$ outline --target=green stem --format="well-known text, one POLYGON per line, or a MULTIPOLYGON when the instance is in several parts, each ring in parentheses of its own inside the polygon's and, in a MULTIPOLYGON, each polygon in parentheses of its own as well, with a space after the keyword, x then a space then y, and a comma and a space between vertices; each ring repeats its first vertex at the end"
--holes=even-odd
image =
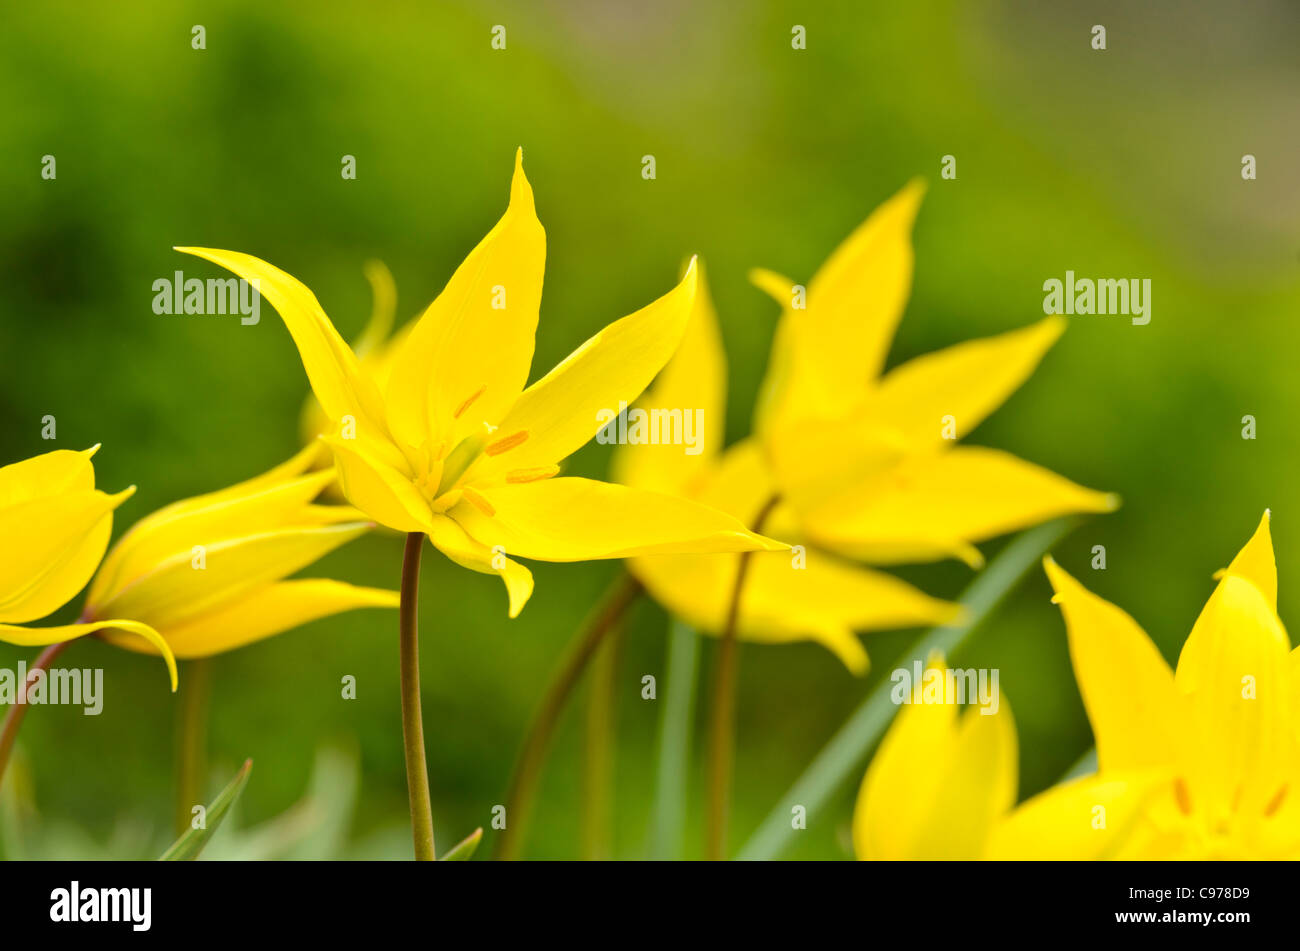
MULTIPOLYGON (((851 781, 859 781, 868 755, 897 710, 890 697, 893 682, 886 678, 874 689, 806 769, 739 852, 739 860, 770 860, 778 857, 793 835, 791 817, 793 807, 802 806, 808 819, 851 781)), ((916 661, 925 662, 933 650, 941 651, 948 657, 973 633, 1033 565, 1078 523, 1072 519, 1058 519, 1025 532, 1006 546, 984 571, 974 579, 959 601, 966 611, 963 623, 931 629, 914 642, 896 666, 909 667, 916 661)))
MULTIPOLYGON (((27 704, 18 702, 16 697, 14 703, 10 707, 0 728, 0 781, 2 781, 15 743, 17 734, 26 713, 27 704)), ((26 683, 30 685, 33 675, 38 671, 45 671, 70 643, 66 641, 47 646, 38 656, 28 671, 26 683)))
POLYGON ((589 692, 584 773, 584 797, 582 813, 582 855, 585 860, 604 860, 609 858, 611 847, 610 823, 612 814, 610 790, 613 772, 613 741, 617 703, 616 682, 620 664, 623 639, 621 625, 615 625, 594 661, 593 677, 589 692))
POLYGON ((540 776, 554 730, 572 692, 596 650, 641 592, 641 585, 623 571, 608 590, 579 633, 569 654, 551 682, 531 723, 513 770, 506 797, 506 826, 497 844, 496 857, 501 860, 515 860, 519 855, 540 776))
POLYGON ((176 795, 174 823, 176 835, 181 836, 190 830, 194 806, 204 804, 203 791, 207 767, 207 729, 212 663, 210 658, 200 658, 188 662, 179 699, 180 703, 177 722, 176 795))
POLYGON ((404 555, 399 606, 400 672, 403 734, 409 802, 415 858, 419 861, 435 860, 435 848, 431 801, 422 720, 420 688, 418 629, 418 603, 419 573, 424 533, 414 532, 407 535, 404 555))
POLYGON ((682 846, 683 829, 700 638, 693 629, 674 618, 670 626, 667 667, 663 680, 665 694, 660 726, 654 821, 650 850, 651 858, 658 860, 679 859, 682 846))
MULTIPOLYGON (((753 552, 746 551, 741 553, 721 640, 719 655, 714 677, 709 760, 709 806, 707 815, 705 856, 707 860, 718 861, 725 859, 735 735, 735 701, 738 659, 737 627, 743 590, 753 552)), ((773 496, 764 505, 756 517, 751 530, 756 533, 761 531, 766 520, 779 502, 779 496, 773 496)))

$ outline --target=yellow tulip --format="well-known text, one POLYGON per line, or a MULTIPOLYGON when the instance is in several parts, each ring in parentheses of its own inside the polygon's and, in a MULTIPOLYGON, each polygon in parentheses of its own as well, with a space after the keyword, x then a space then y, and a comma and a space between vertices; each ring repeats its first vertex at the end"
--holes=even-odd
POLYGON ((882 375, 881 370, 910 289, 913 266, 911 232, 924 188, 915 181, 879 208, 828 258, 804 292, 788 279, 757 270, 752 278, 784 306, 754 424, 773 483, 785 504, 768 525, 779 538, 787 524, 796 524, 805 539, 831 552, 881 565, 958 557, 977 568, 983 560, 974 543, 1068 513, 1111 511, 1118 505, 1116 496, 1092 491, 1001 451, 955 446, 1022 384, 1065 328, 1063 317, 1050 317, 1022 330, 957 345, 910 361, 882 375))
MULTIPOLYGON (((306 473, 316 449, 310 446, 286 462, 264 474, 231 487, 166 506, 135 524, 109 552, 90 586, 85 616, 97 618, 120 614, 143 620, 161 633, 177 658, 201 658, 232 650, 323 617, 362 607, 398 607, 396 591, 360 587, 329 579, 284 579, 373 527, 352 507, 316 505, 312 502, 335 477, 332 470, 306 473)), ((141 646, 110 630, 104 636, 120 646, 141 650, 141 646)))
MULTIPOLYGON (((726 398, 726 362, 716 314, 702 272, 691 318, 679 350, 638 406, 650 411, 695 412, 700 439, 692 454, 677 444, 620 445, 613 464, 615 479, 630 486, 681 495, 729 514, 748 525, 777 490, 758 439, 747 438, 724 450, 722 446, 726 398)), ((856 566, 821 549, 806 546, 796 553, 759 553, 751 558, 737 622, 737 637, 753 642, 778 643, 807 639, 817 641, 833 651, 853 673, 865 673, 869 662, 855 631, 945 623, 956 618, 958 607, 930 597, 891 575, 856 566)), ((702 632, 722 635, 741 558, 710 555, 636 557, 628 561, 628 569, 668 611, 702 632)), ((788 517, 774 535, 791 542, 806 541, 788 517)))
POLYGON ((591 439, 601 426, 599 411, 635 399, 669 359, 682 335, 695 293, 694 269, 667 295, 599 332, 527 389, 542 287, 546 241, 519 153, 506 214, 470 254, 377 373, 357 359, 306 287, 283 271, 247 254, 200 248, 178 248, 222 265, 257 286, 282 317, 298 348, 311 386, 331 424, 324 440, 332 447, 343 491, 350 502, 379 523, 404 533, 423 533, 448 558, 474 571, 501 576, 507 587, 510 617, 517 616, 534 588, 531 572, 509 556, 557 562, 628 557, 634 554, 779 549, 785 547, 752 534, 731 517, 692 501, 583 478, 557 477, 560 462, 591 439))
POLYGON ((862 858, 1173 859, 1300 859, 1300 652, 1294 651, 1276 611, 1277 578, 1267 511, 1254 535, 1218 579, 1173 668, 1129 614, 1088 591, 1049 558, 1044 563, 1066 621, 1072 663, 1097 744, 1098 770, 1094 775, 1053 787, 1011 810, 1015 785, 1015 736, 1011 725, 980 724, 977 712, 966 713, 959 728, 953 704, 915 707, 901 711, 866 774, 854 819, 855 847, 862 858))
POLYGON ((95 617, 85 613, 77 624, 33 628, 24 624, 49 615, 73 598, 87 583, 102 558, 111 534, 113 511, 134 493, 134 486, 111 496, 95 488, 95 475, 91 459, 99 446, 80 452, 57 450, 0 468, 0 641, 25 646, 53 645, 112 628, 135 646, 140 638, 165 658, 174 691, 177 678, 174 658, 165 640, 148 624, 128 614, 124 620, 111 614, 95 617))
POLYGON ((1015 808, 1018 778, 1017 739, 1012 713, 1004 694, 987 707, 961 707, 961 689, 937 652, 930 660, 924 676, 923 701, 904 705, 875 753, 860 788, 852 826, 854 853, 862 860, 962 860, 1020 858, 1098 858, 1114 853, 1150 796, 1155 779, 1147 770, 1119 776, 1089 776, 1055 787, 1015 808))

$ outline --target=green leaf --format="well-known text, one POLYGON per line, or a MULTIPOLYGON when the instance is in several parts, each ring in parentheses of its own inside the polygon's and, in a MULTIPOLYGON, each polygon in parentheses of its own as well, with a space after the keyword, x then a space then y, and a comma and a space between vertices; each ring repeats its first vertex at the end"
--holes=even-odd
POLYGON ((252 768, 252 760, 248 759, 243 765, 231 782, 226 786, 206 810, 204 827, 200 829, 190 828, 160 857, 160 861, 183 861, 196 859, 213 835, 241 793, 246 784, 252 768))
MULTIPOLYGON (((897 706, 890 700, 891 681, 885 680, 873 690, 822 750, 742 848, 737 857, 742 860, 769 860, 777 858, 792 837, 791 809, 801 805, 809 817, 849 782, 861 777, 868 755, 891 721, 897 706)), ((898 664, 905 667, 919 659, 923 664, 933 650, 941 650, 947 657, 970 636, 1038 560, 1079 523, 1077 519, 1058 519, 1028 530, 1010 542, 966 590, 960 600, 965 610, 965 624, 930 629, 917 640, 898 664)))
POLYGON ((482 838, 483 831, 481 826, 446 853, 438 860, 442 861, 467 861, 473 856, 482 838))

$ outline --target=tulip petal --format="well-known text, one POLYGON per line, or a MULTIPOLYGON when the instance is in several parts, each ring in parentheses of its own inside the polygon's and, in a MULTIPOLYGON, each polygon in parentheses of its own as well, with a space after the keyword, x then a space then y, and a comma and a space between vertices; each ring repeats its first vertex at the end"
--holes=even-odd
POLYGON ((1097 744, 1099 768, 1102 773, 1166 766, 1179 762, 1181 707, 1175 692, 1173 674, 1156 647, 1129 614, 1087 590, 1049 557, 1043 563, 1065 620, 1075 675, 1097 744))
POLYGON ((867 399, 861 417, 863 427, 886 426, 900 433, 907 443, 920 447, 941 445, 946 437, 961 440, 1023 384, 1065 329, 1065 319, 1055 315, 1023 329, 988 338, 967 341, 914 359, 887 373, 876 392, 867 399), (945 417, 952 417, 954 437, 945 433, 945 417))
POLYGON ((172 692, 177 688, 177 671, 174 656, 168 644, 152 627, 135 621, 115 619, 61 626, 29 628, 0 623, 0 641, 22 646, 45 646, 79 638, 93 633, 110 629, 133 634, 145 639, 163 658, 168 668, 172 692))
POLYGON ((345 523, 339 525, 289 528, 218 541, 203 548, 202 562, 188 549, 163 561, 147 574, 133 580, 113 598, 96 607, 99 615, 110 613, 139 618, 162 630, 226 604, 253 589, 291 574, 372 528, 369 523, 345 523))
POLYGON ((321 437, 334 451, 340 485, 345 496, 354 506, 379 523, 400 532, 428 531, 431 512, 428 502, 418 491, 408 475, 389 465, 370 450, 363 440, 347 440, 321 437))
POLYGON ((1143 824, 1147 807, 1153 795, 1168 779, 1160 774, 1121 773, 1117 775, 1097 775, 1085 777, 1052 788, 1026 801, 997 826, 991 837, 987 857, 998 860, 1094 860, 1118 857, 1120 850, 1128 848, 1136 828, 1143 824))
POLYGON ((206 259, 231 271, 254 286, 280 315, 295 342, 312 388, 327 416, 336 422, 347 416, 357 417, 357 427, 376 436, 387 434, 379 394, 373 383, 361 371, 356 357, 330 321, 313 293, 297 279, 268 263, 245 253, 197 247, 176 247, 178 251, 206 259))
POLYGON ((1000 698, 995 713, 986 714, 970 707, 961 715, 957 696, 947 694, 949 687, 942 658, 935 656, 927 666, 925 682, 934 676, 940 702, 910 702, 901 710, 880 745, 861 786, 853 824, 855 851, 861 859, 980 859, 997 820, 1014 804, 1017 778, 1017 744, 1013 718, 1005 698, 1000 698))
MULTIPOLYGON (((399 592, 351 585, 330 579, 297 579, 266 585, 217 608, 168 627, 166 641, 177 658, 186 659, 210 656, 250 644, 324 617, 365 607, 398 608, 400 599, 399 592)), ((151 650, 142 649, 139 642, 110 631, 104 637, 115 645, 156 654, 157 646, 150 641, 151 650)))
POLYGON ((694 445, 673 443, 622 445, 616 449, 612 465, 615 481, 638 488, 664 492, 684 492, 705 467, 715 460, 721 448, 725 429, 726 361, 717 318, 708 290, 703 267, 699 267, 698 285, 692 312, 679 348, 657 379, 636 406, 646 411, 677 412, 695 414, 694 445))
POLYGON ((633 403, 676 351, 694 308, 698 270, 693 261, 678 285, 655 302, 611 324, 585 342, 545 376, 527 388, 500 424, 501 433, 528 432, 528 438, 514 449, 494 457, 484 456, 470 468, 466 478, 481 480, 502 476, 511 469, 541 467, 556 464, 588 442, 604 424, 600 411, 619 412, 620 402, 633 403))
MULTIPOLYGON (((802 553, 756 553, 751 557, 736 630, 742 640, 764 643, 786 643, 812 639, 828 648, 857 676, 866 673, 868 658, 854 632, 949 623, 958 618, 960 607, 934 599, 893 576, 854 566, 812 548, 802 553)), ((722 555, 655 555, 629 559, 628 568, 663 607, 700 631, 716 635, 722 633, 728 613, 740 556, 722 555)))
POLYGON ((525 385, 531 364, 542 290, 545 255, 545 232, 536 215, 532 189, 522 169, 522 150, 518 150, 508 209, 500 220, 465 259, 392 357, 386 392, 390 424, 397 439, 413 447, 443 443, 448 450, 462 437, 485 422, 496 425, 512 406, 525 385), (458 419, 455 412, 473 398, 458 419))
POLYGON ((1023 528, 1064 514, 1113 511, 1119 505, 1116 496, 1087 489, 1049 471, 999 451, 973 446, 912 458, 872 481, 824 501, 816 510, 804 513, 804 523, 811 539, 835 551, 879 563, 927 560, 965 551, 971 543, 1023 528))
POLYGON ((702 553, 753 550, 781 551, 789 547, 750 532, 734 518, 700 503, 674 496, 581 478, 554 478, 543 481, 475 489, 494 511, 490 516, 469 501, 461 501, 448 512, 476 540, 489 547, 497 546, 518 557, 560 562, 627 557, 640 554, 702 553))
POLYGON ((429 537, 432 544, 452 561, 471 570, 485 574, 495 574, 501 577, 507 588, 509 618, 517 617, 530 597, 534 586, 532 574, 526 567, 506 557, 503 549, 494 550, 470 537, 460 525, 447 516, 434 516, 430 526, 429 537))
POLYGON ((0 467, 0 510, 15 504, 41 498, 47 498, 78 491, 85 492, 93 491, 95 487, 93 466, 91 459, 100 446, 96 446, 84 451, 56 450, 0 467))
POLYGON ((84 490, 20 503, 4 508, 0 553, 0 620, 19 623, 41 618, 60 608, 87 584, 104 554, 111 534, 112 511, 133 494, 134 487, 112 496, 99 491, 84 490))

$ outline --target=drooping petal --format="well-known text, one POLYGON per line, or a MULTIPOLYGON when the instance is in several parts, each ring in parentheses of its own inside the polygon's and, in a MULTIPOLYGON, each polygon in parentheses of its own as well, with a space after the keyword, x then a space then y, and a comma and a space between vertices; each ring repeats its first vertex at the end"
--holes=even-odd
POLYGON ((1137 623, 1119 608, 1088 591, 1049 557, 1043 563, 1065 620, 1074 672, 1097 743, 1100 771, 1106 773, 1172 766, 1180 761, 1182 723, 1181 706, 1175 690, 1173 674, 1161 654, 1137 623))
POLYGON ((585 342, 545 376, 527 388, 500 424, 501 434, 528 433, 527 438, 509 452, 480 458, 466 476, 480 481, 502 476, 511 469, 554 465, 587 443, 604 424, 601 411, 618 413, 621 403, 632 404, 676 351, 694 307, 698 270, 693 261, 677 286, 655 302, 611 324, 585 342))
MULTIPOLYGON (((743 640, 764 643, 786 643, 811 639, 833 651, 854 675, 866 673, 868 657, 855 632, 948 623, 960 616, 958 606, 940 601, 889 575, 853 566, 815 549, 785 553, 757 553, 751 557, 737 622, 737 635, 743 640)), ((726 555, 655 555, 628 560, 628 568, 662 606, 700 631, 716 635, 724 630, 740 556, 726 555)))
POLYGON ((1047 470, 1000 451, 976 447, 965 447, 912 458, 872 481, 824 501, 816 510, 803 513, 803 523, 812 539, 838 552, 880 563, 924 560, 962 552, 970 543, 1007 533, 1065 514, 1114 511, 1118 504, 1116 496, 1083 488, 1047 470))
POLYGON ((934 657, 926 668, 926 679, 937 675, 942 702, 911 702, 901 710, 880 745, 861 786, 853 826, 855 851, 861 859, 973 859, 982 857, 988 839, 997 821, 1014 804, 1017 780, 1017 745, 1014 724, 1006 698, 1000 698, 994 713, 969 709, 959 716, 958 697, 947 692, 957 686, 945 678, 942 658, 934 657))
POLYGON ((0 623, 0 641, 22 646, 46 646, 78 638, 111 628, 116 631, 128 632, 142 638, 162 656, 168 667, 172 691, 177 689, 177 673, 174 656, 167 642, 151 626, 130 620, 114 619, 51 627, 23 627, 0 623))
POLYGON ((452 561, 473 571, 500 576, 507 587, 509 617, 516 618, 530 597, 534 586, 532 574, 527 568, 507 557, 504 549, 487 546, 470 537, 463 528, 450 518, 439 515, 433 518, 428 535, 431 543, 452 561))
POLYGON ((370 317, 361 335, 353 345, 354 352, 361 362, 378 351, 387 342, 392 330, 396 313, 396 286, 390 270, 381 260, 373 259, 365 262, 363 270, 371 289, 372 299, 372 309, 370 317))
POLYGON ((186 550, 159 563, 150 573, 136 579, 113 598, 97 606, 98 615, 117 614, 140 619, 161 630, 213 610, 255 588, 290 575, 373 527, 368 523, 347 523, 317 527, 283 529, 219 541, 198 551, 186 550))
POLYGON ((485 501, 491 513, 471 500, 462 500, 448 512, 476 540, 489 547, 500 547, 513 556, 560 562, 628 557, 643 554, 703 553, 754 550, 781 551, 789 546, 752 534, 737 520, 712 508, 684 498, 594 480, 566 477, 528 483, 476 488, 476 494, 485 501))
MULTIPOLYGON (((250 644, 324 617, 365 607, 398 608, 400 599, 399 592, 351 585, 330 579, 298 579, 265 585, 215 609, 167 628, 166 641, 177 658, 186 659, 210 656, 250 644)), ((104 637, 115 645, 145 651, 140 642, 108 630, 104 637)), ((150 642, 147 652, 157 652, 157 645, 150 642)))
POLYGON ((533 191, 524 174, 521 149, 517 153, 508 210, 466 258, 391 358, 386 392, 392 433, 409 446, 453 447, 462 435, 486 422, 495 426, 513 405, 528 379, 540 306, 545 258, 545 233, 535 211, 533 191))
POLYGON ((866 402, 860 418, 865 427, 886 426, 900 433, 908 444, 921 448, 941 445, 946 438, 963 439, 1027 380, 1044 355, 1065 330, 1065 319, 1054 315, 1026 328, 988 338, 968 341, 914 359, 889 372, 866 402), (946 417, 951 417, 953 435, 945 432, 946 417))
POLYGON ((682 424, 675 430, 684 436, 681 442, 664 441, 658 444, 620 445, 611 464, 615 481, 638 488, 664 492, 683 493, 700 473, 718 457, 725 431, 726 363, 717 317, 708 290, 703 267, 699 264, 698 288, 690 318, 678 350, 636 406, 649 414, 681 414, 682 424), (685 424, 694 419, 688 431, 685 424))
POLYGON ((346 416, 356 417, 358 428, 376 438, 387 435, 379 394, 373 383, 361 371, 355 356, 326 315, 314 294, 296 278, 266 262, 245 253, 195 247, 177 247, 178 251, 203 258, 226 268, 253 285, 280 315, 295 342, 311 386, 327 416, 336 424, 346 416))

